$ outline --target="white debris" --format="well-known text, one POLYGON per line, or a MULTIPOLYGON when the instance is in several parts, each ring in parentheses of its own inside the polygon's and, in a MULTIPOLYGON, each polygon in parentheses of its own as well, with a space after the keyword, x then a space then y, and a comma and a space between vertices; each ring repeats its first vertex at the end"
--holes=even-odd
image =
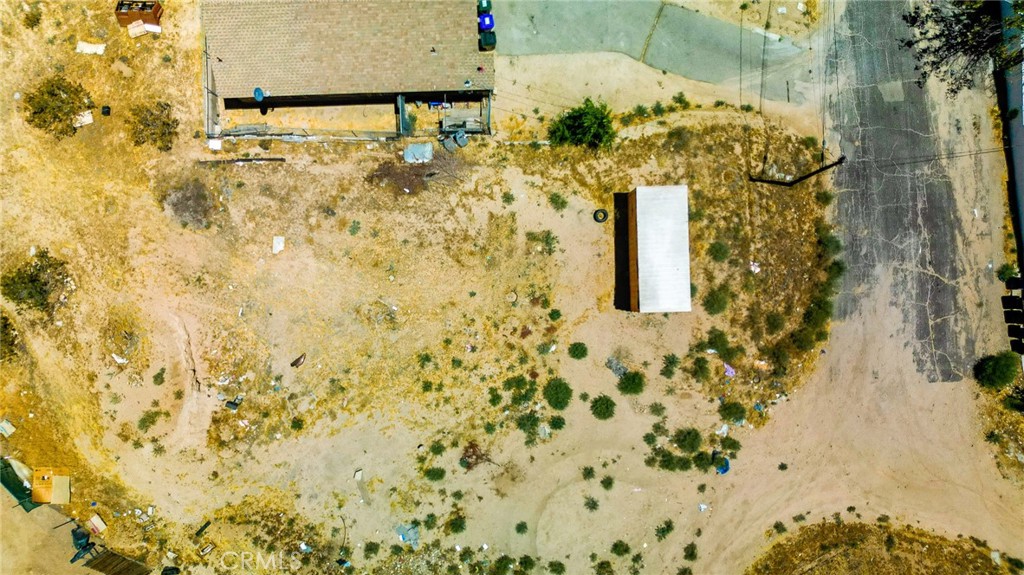
POLYGON ((93 113, 90 109, 75 116, 73 123, 74 128, 80 128, 90 124, 94 123, 93 113))
POLYGON ((285 238, 282 236, 274 236, 272 244, 272 253, 276 255, 285 249, 285 238))
POLYGON ((116 363, 120 365, 124 365, 128 363, 127 359, 120 356, 112 353, 112 357, 116 363))
POLYGON ((702 513, 709 509, 709 506, 703 503, 699 503, 698 506, 698 511, 702 513))
POLYGON ((726 437, 728 434, 729 428, 728 424, 723 424, 721 428, 716 431, 715 434, 721 437, 726 437))
POLYGON ((127 25, 127 32, 130 38, 136 38, 140 36, 145 35, 149 33, 144 22, 141 20, 137 20, 127 25))
POLYGON ((144 28, 147 32, 154 33, 158 34, 162 32, 162 28, 160 25, 152 24, 144 24, 144 28))
POLYGON ((16 430, 16 428, 9 420, 5 419, 0 422, 0 433, 5 437, 10 437, 16 430))
POLYGON ((76 53, 95 55, 104 55, 106 44, 94 44, 81 41, 77 41, 76 53))
POLYGON ((797 5, 797 10, 803 14, 807 14, 807 7, 804 3, 800 2, 797 5))
POLYGON ((752 272, 756 274, 760 272, 761 270, 759 263, 753 261, 749 261, 751 273, 752 272))
POLYGON ((788 11, 788 9, 787 8, 783 6, 784 7, 780 7, 777 9, 777 13, 781 15, 785 15, 788 11))
POLYGON ((223 141, 220 139, 208 139, 208 148, 213 151, 221 151, 223 147, 223 141))

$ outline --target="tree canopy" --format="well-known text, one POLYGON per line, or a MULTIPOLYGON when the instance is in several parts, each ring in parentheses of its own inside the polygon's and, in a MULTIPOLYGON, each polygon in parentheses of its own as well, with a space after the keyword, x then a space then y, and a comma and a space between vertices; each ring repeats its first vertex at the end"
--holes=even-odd
POLYGON ((590 98, 586 98, 581 105, 566 111, 559 115, 552 123, 549 128, 549 139, 552 145, 562 145, 569 144, 594 148, 610 147, 616 135, 608 106, 602 102, 595 104, 590 98))
POLYGON ((903 47, 913 49, 918 63, 916 69, 922 73, 917 85, 922 85, 929 77, 937 77, 946 84, 948 94, 953 96, 962 90, 974 87, 977 75, 987 71, 990 63, 998 70, 1005 70, 1022 63, 1022 52, 1019 34, 1024 26, 1024 0, 1013 0, 1013 15, 1004 21, 1000 17, 1001 2, 987 2, 980 0, 947 0, 919 4, 902 17, 910 28, 912 37, 902 41, 903 47), (1016 38, 1008 37, 1004 32, 1004 28, 1017 31, 1016 38))
POLYGON ((1008 350, 995 355, 983 356, 975 365, 973 371, 976 380, 984 387, 1001 389, 1015 380, 1020 369, 1020 359, 1018 355, 1008 350))

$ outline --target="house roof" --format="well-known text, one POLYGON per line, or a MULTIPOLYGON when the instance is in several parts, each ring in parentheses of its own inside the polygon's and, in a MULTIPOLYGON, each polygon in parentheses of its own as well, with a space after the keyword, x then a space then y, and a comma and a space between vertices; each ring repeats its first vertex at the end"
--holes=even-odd
POLYGON ((251 98, 257 86, 270 96, 377 94, 454 91, 466 90, 465 81, 471 80, 473 90, 492 90, 494 85, 493 52, 479 52, 476 0, 202 0, 202 17, 213 80, 212 89, 222 98, 251 98))
POLYGON ((682 312, 691 311, 691 300, 688 215, 688 189, 686 185, 672 186, 640 187, 636 188, 636 221, 637 267, 640 312, 682 312))

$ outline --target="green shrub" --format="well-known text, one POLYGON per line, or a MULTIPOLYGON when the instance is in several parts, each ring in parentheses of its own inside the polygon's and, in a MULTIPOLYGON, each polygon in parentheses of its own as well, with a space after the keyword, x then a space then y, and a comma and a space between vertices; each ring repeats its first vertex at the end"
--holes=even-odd
POLYGON ((65 261, 51 257, 45 248, 36 253, 35 257, 22 265, 0 276, 0 293, 20 307, 52 313, 55 308, 64 289, 70 278, 65 261))
POLYGON ((365 543, 364 548, 364 557, 368 559, 374 557, 379 553, 380 549, 380 544, 374 541, 370 541, 365 543))
POLYGON ((590 98, 586 98, 581 105, 560 114, 549 126, 548 136, 552 145, 564 145, 568 144, 593 148, 605 148, 610 147, 616 136, 608 106, 602 102, 595 104, 590 98))
POLYGON ((446 529, 451 533, 461 533, 465 531, 466 521, 464 517, 460 514, 454 514, 446 523, 446 529))
POLYGON ((996 274, 999 280, 1004 282, 1013 277, 1016 277, 1018 273, 1016 267, 1012 264, 1008 263, 1004 263, 997 269, 996 274))
POLYGON ((695 561, 697 558, 697 548, 696 543, 692 542, 685 546, 684 551, 684 559, 688 561, 695 561))
POLYGON ((659 117, 663 116, 666 112, 664 105, 660 101, 656 101, 651 107, 651 111, 654 116, 659 117))
POLYGON ((25 95, 26 120, 28 124, 49 133, 59 140, 75 134, 77 130, 74 126, 76 116, 94 107, 89 94, 82 85, 68 80, 62 76, 57 75, 45 78, 36 89, 25 95))
POLYGON ((428 513, 425 517, 423 523, 424 527, 429 530, 434 529, 437 525, 437 515, 433 513, 428 513))
POLYGON ((630 546, 625 542, 621 540, 616 540, 611 547, 611 551, 613 554, 621 557, 629 554, 631 550, 630 546))
POLYGON ((709 315, 716 315, 724 312, 727 308, 732 295, 728 287, 724 284, 711 289, 703 298, 702 303, 705 310, 709 315))
POLYGON ((614 485, 614 478, 610 476, 606 476, 601 479, 600 484, 605 490, 611 490, 614 485))
POLYGON ((711 376, 710 364, 705 357, 695 357, 690 372, 693 377, 699 381, 703 382, 709 380, 711 376))
POLYGON ((739 441, 732 437, 727 436, 722 438, 720 443, 723 450, 731 451, 734 452, 740 450, 741 444, 739 441))
POLYGON ((613 399, 606 395, 602 394, 592 400, 590 405, 590 409, 595 418, 602 420, 606 420, 612 418, 615 413, 615 409, 616 405, 613 399))
POLYGON ((516 419, 516 427, 529 436, 536 434, 540 424, 540 419, 538 415, 532 411, 530 411, 519 415, 516 419))
POLYGON ((556 415, 557 416, 552 416, 549 420, 549 426, 551 430, 560 430, 565 427, 566 421, 564 417, 556 415))
POLYGON ((556 377, 548 381, 543 388, 543 396, 551 407, 557 410, 564 410, 572 400, 573 392, 569 385, 564 379, 556 377))
POLYGON ((439 441, 435 441, 430 444, 429 450, 432 454, 437 456, 441 455, 445 452, 446 448, 442 442, 439 441))
POLYGON ((436 467, 432 467, 424 470, 424 477, 431 481, 440 481, 445 477, 446 473, 445 469, 436 467))
POLYGON ((568 353, 570 357, 577 360, 586 358, 588 354, 588 349, 585 343, 579 342, 575 342, 570 345, 568 349, 568 353))
POLYGON ((618 381, 617 388, 623 395, 638 395, 644 390, 646 381, 645 375, 641 372, 635 371, 628 371, 618 381))
POLYGON ((1015 380, 1020 370, 1020 357, 1013 352, 1005 351, 998 354, 982 357, 975 365, 973 371, 975 378, 981 386, 996 389, 1001 389, 1015 380))
MULTIPOLYGON (((692 140, 693 134, 691 130, 683 126, 679 126, 671 129, 667 132, 664 146, 668 149, 674 152, 680 152, 684 151, 692 140)), ((691 213, 690 221, 696 221, 693 216, 698 210, 693 210, 691 213)))
POLYGON ((29 5, 29 9, 25 14, 23 18, 23 23, 25 27, 31 30, 34 29, 40 25, 42 18, 42 10, 38 0, 29 5))
POLYGON ((167 411, 153 410, 146 410, 140 418, 137 424, 137 428, 144 433, 150 429, 158 422, 161 417, 170 417, 170 413, 167 411))
POLYGON ((656 528, 655 533, 658 541, 663 541, 674 529, 674 524, 672 520, 668 519, 656 528))
POLYGON ((674 375, 681 362, 680 358, 674 354, 668 354, 663 357, 663 365, 659 374, 667 379, 671 379, 674 375))
POLYGON ((596 511, 599 507, 599 502, 593 497, 589 496, 585 497, 584 506, 587 510, 592 511, 596 511))
POLYGON ((683 110, 687 110, 691 108, 691 102, 688 100, 683 92, 677 92, 672 98, 672 102, 677 105, 683 110))
POLYGON ((516 523, 515 530, 517 534, 526 534, 528 531, 528 524, 524 521, 516 523))
POLYGON ((672 441, 678 448, 685 452, 692 453, 697 451, 700 447, 702 443, 702 436, 698 430, 694 428, 679 429, 673 434, 672 441))
POLYGON ((170 103, 158 101, 151 104, 137 106, 132 108, 129 123, 129 132, 135 146, 140 146, 146 144, 151 144, 161 151, 168 151, 172 149, 179 122, 173 115, 173 107, 170 103))
POLYGON ((4 361, 13 357, 18 353, 21 347, 20 337, 14 322, 5 314, 0 311, 0 361, 4 361))
POLYGON ((783 522, 777 521, 773 524, 773 528, 777 534, 781 534, 786 533, 787 529, 783 522))
POLYGON ((720 241, 716 241, 709 246, 708 251, 709 256, 716 262, 723 262, 728 259, 731 253, 729 246, 725 243, 720 241))
POLYGON ((541 252, 547 255, 552 255, 554 254, 558 244, 558 238, 549 230, 543 230, 545 231, 538 232, 528 231, 525 235, 527 241, 533 243, 539 244, 541 248, 541 252))
POLYGON ((301 431, 304 427, 304 422, 301 418, 295 417, 291 420, 290 426, 293 431, 301 431))
POLYGON ((551 192, 548 196, 549 203, 556 211, 560 212, 568 207, 568 201, 563 195, 558 192, 551 192))
POLYGON ((831 204, 834 199, 834 194, 833 194, 827 190, 818 190, 815 194, 815 200, 823 206, 827 206, 831 204))
POLYGON ((547 565, 548 571, 553 575, 564 575, 566 572, 566 568, 563 562, 557 561, 550 561, 547 565))
POLYGON ((550 322, 558 321, 562 316, 562 312, 558 309, 551 309, 548 315, 550 322))
POLYGON ((586 466, 581 469, 582 476, 584 480, 589 480, 593 479, 596 475, 595 470, 592 466, 586 466))
POLYGON ((768 333, 773 334, 779 333, 785 326, 785 319, 783 315, 776 312, 770 312, 765 317, 765 326, 768 333))
POLYGON ((719 406, 718 411, 723 420, 730 422, 744 420, 746 413, 744 406, 737 402, 725 402, 719 406))
POLYGON ((519 558, 518 563, 519 567, 522 571, 527 572, 532 571, 536 566, 536 560, 528 555, 524 555, 519 558))

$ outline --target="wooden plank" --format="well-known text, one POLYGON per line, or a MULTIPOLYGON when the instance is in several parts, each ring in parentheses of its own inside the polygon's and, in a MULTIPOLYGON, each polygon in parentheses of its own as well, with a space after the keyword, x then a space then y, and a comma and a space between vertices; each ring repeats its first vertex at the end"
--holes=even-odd
POLYGON ((639 291, 639 272, 638 257, 637 224, 636 191, 634 190, 628 194, 628 206, 627 215, 628 219, 629 269, 630 310, 636 312, 640 312, 639 291))
POLYGON ((152 569, 143 564, 113 552, 105 548, 99 555, 89 558, 83 566, 106 575, 149 575, 152 569))

